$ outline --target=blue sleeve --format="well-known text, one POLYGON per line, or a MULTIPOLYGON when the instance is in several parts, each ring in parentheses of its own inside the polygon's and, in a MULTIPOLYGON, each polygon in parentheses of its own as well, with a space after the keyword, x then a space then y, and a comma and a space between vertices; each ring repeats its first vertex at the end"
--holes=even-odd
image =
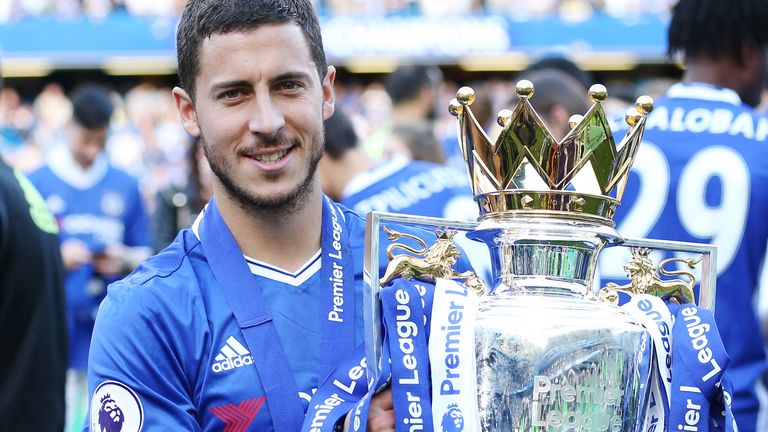
POLYGON ((150 247, 153 245, 151 233, 149 217, 146 211, 142 197, 139 190, 138 185, 134 182, 127 198, 128 207, 126 211, 124 220, 125 228, 124 244, 128 246, 145 246, 150 247))
POLYGON ((108 295, 100 307, 94 329, 88 364, 88 379, 90 399, 89 419, 91 430, 113 430, 103 425, 110 422, 121 423, 122 430, 173 430, 201 431, 196 416, 197 372, 201 354, 205 351, 203 342, 209 335, 205 320, 200 298, 193 296, 178 287, 133 285, 127 280, 110 286, 108 295))

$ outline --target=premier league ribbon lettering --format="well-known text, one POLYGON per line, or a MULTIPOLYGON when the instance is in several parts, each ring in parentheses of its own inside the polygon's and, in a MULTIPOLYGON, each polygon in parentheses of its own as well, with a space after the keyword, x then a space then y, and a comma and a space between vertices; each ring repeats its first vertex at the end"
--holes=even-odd
POLYGON ((460 430, 466 432, 473 432, 479 430, 476 394, 474 339, 474 324, 479 300, 476 294, 457 282, 440 278, 437 282, 432 311, 432 317, 429 351, 432 373, 432 396, 433 428, 437 431, 445 431, 460 430))
MULTIPOLYGON (((726 390, 722 385, 722 378, 725 368, 730 361, 726 353, 710 311, 687 304, 682 306, 670 305, 675 317, 675 325, 673 329, 674 371, 672 378, 673 389, 669 422, 669 430, 692 432, 705 432, 709 430, 711 414, 711 402, 721 396, 726 402, 724 406, 727 418, 730 411, 730 389, 726 390)), ((722 421, 723 430, 736 430, 735 422, 722 421)), ((719 422, 715 420, 716 429, 720 428, 719 422)))
MULTIPOLYGON (((335 370, 314 396, 302 430, 311 432, 330 431, 349 412, 349 431, 366 431, 371 396, 391 382, 396 420, 396 431, 460 430, 470 432, 479 430, 474 357, 474 323, 479 301, 473 292, 453 281, 438 280, 437 288, 399 279, 381 291, 384 327, 380 380, 368 391, 364 374, 366 364, 361 346, 355 361, 350 361, 335 370), (431 393, 426 379, 431 368, 431 393)), ((647 357, 653 355, 651 380, 645 416, 640 420, 643 432, 679 431, 688 432, 737 431, 730 405, 732 385, 724 371, 729 362, 710 311, 690 305, 665 304, 661 299, 648 295, 637 295, 622 307, 644 326, 650 335, 639 354, 638 367, 647 367, 647 357)))
POLYGON ((673 318, 664 302, 660 298, 650 295, 642 294, 635 296, 627 303, 623 307, 634 319, 645 327, 651 337, 652 343, 644 346, 648 349, 640 357, 644 357, 651 352, 656 355, 652 363, 652 370, 648 403, 644 423, 644 431, 649 432, 660 430, 666 424, 669 412, 669 404, 672 388, 672 336, 673 318))
POLYGON ((397 419, 396 431, 431 431, 432 421, 431 401, 429 387, 429 363, 427 345, 429 334, 429 316, 431 312, 434 287, 399 279, 381 290, 381 299, 384 330, 380 380, 368 391, 364 374, 365 367, 364 348, 360 347, 356 354, 357 363, 349 361, 335 370, 320 387, 312 399, 302 430, 313 432, 330 432, 345 414, 350 413, 350 431, 365 431, 371 398, 391 380, 394 407, 397 419))
POLYGON ((636 295, 624 307, 636 320, 644 325, 652 338, 656 356, 653 363, 654 373, 652 377, 648 406, 642 430, 649 432, 662 430, 692 432, 703 432, 711 430, 738 431, 730 406, 731 394, 730 379, 723 373, 729 361, 710 311, 688 304, 680 306, 673 303, 666 304, 659 298, 647 295, 636 295))

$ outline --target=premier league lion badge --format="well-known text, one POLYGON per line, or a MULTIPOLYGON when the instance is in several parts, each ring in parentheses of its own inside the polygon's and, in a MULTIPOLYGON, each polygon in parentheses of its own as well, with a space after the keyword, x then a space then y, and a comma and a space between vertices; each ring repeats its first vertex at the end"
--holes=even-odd
POLYGON ((101 432, 140 432, 143 425, 143 408, 139 399, 135 392, 126 385, 116 381, 105 381, 98 386, 91 399, 90 408, 90 430, 101 432))
POLYGON ((464 427, 464 419, 461 411, 456 404, 450 404, 447 411, 443 416, 441 424, 442 428, 442 432, 461 432, 464 427))

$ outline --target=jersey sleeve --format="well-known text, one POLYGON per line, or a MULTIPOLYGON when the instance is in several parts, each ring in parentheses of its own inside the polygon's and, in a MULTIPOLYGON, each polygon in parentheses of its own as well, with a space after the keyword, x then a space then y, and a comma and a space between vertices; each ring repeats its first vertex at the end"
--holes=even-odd
POLYGON ((174 430, 199 431, 195 401, 197 372, 204 341, 209 333, 205 323, 199 297, 177 294, 185 291, 171 287, 149 287, 142 285, 131 285, 129 279, 110 286, 108 295, 100 307, 93 334, 88 365, 89 403, 89 426, 91 431, 112 430, 132 431, 149 430, 174 430))

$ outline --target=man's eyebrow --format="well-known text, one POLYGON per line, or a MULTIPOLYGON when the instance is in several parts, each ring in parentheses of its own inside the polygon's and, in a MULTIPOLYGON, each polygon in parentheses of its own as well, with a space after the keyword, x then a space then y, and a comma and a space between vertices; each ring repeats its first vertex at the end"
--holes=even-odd
POLYGON ((273 83, 277 83, 281 82, 294 80, 299 81, 307 81, 311 80, 311 76, 307 73, 302 71, 295 71, 291 72, 288 72, 278 75, 270 80, 273 83))
POLYGON ((246 80, 231 80, 229 81, 225 81, 217 83, 212 86, 209 91, 211 93, 216 93, 222 90, 227 89, 249 86, 252 84, 246 80))

